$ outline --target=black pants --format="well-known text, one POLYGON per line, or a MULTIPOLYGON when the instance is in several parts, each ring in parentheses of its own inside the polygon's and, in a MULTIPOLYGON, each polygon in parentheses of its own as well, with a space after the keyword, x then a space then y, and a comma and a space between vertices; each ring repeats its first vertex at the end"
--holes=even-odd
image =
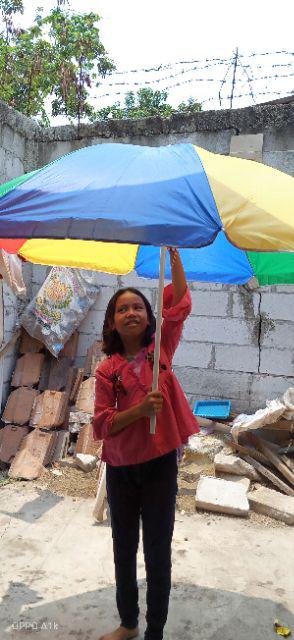
POLYGON ((143 543, 147 583, 147 612, 146 617, 147 625, 145 640, 162 640, 164 627, 167 618, 171 579, 171 544, 174 526, 177 485, 177 450, 147 462, 134 465, 115 467, 107 465, 107 493, 111 518, 114 555, 116 582, 117 605, 122 625, 130 629, 137 626, 139 613, 136 559, 139 540, 139 522, 142 517, 143 543))

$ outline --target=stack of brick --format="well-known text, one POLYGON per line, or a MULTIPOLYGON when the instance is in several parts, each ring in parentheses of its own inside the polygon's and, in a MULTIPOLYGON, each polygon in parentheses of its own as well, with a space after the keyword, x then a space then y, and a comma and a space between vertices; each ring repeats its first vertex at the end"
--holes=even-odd
POLYGON ((79 421, 84 425, 79 436, 78 449, 80 453, 99 453, 100 444, 93 441, 91 420, 94 406, 94 376, 92 375, 94 364, 90 348, 87 357, 87 375, 83 369, 77 369, 73 367, 78 341, 78 332, 74 333, 56 359, 46 350, 43 344, 23 331, 18 358, 11 382, 12 389, 7 401, 1 420, 5 425, 0 431, 0 462, 11 464, 8 476, 29 479, 37 478, 46 466, 66 456, 71 438, 69 418, 72 411, 77 416, 82 414, 85 418, 79 421))

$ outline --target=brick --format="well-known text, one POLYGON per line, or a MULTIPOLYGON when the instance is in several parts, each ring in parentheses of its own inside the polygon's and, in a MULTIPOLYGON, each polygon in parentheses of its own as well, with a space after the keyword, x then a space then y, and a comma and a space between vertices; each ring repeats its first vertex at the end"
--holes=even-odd
POLYGON ((8 398, 2 418, 3 422, 21 425, 23 425, 29 422, 33 404, 35 399, 38 394, 37 390, 24 387, 20 387, 12 392, 11 393, 8 398))
POLYGON ((44 354, 40 353, 27 353, 17 360, 16 366, 11 383, 11 385, 15 387, 22 386, 29 386, 36 385, 39 381, 44 360, 44 354))
POLYGON ((78 348, 77 347, 76 362, 78 358, 85 358, 87 353, 88 348, 90 348, 93 343, 93 339, 97 338, 97 336, 98 332, 97 331, 94 337, 91 333, 81 333, 80 331, 79 335, 78 348))
POLYGON ((29 451, 36 458, 45 466, 51 462, 56 444, 58 440, 58 433, 52 432, 44 431, 40 429, 33 429, 23 440, 19 451, 25 450, 29 451))
POLYGON ((0 461, 7 463, 11 462, 11 460, 16 454, 20 446, 22 441, 29 431, 27 427, 18 426, 18 425, 11 424, 4 427, 1 431, 0 456, 0 461))
POLYGON ((286 523, 290 525, 294 525, 294 497, 284 495, 274 490, 263 487, 261 487, 256 490, 249 493, 248 496, 250 507, 257 512, 286 523))
POLYGON ((230 482, 219 478, 209 477, 201 477, 198 483, 196 493, 196 508, 242 516, 247 516, 249 512, 249 504, 246 495, 246 490, 244 486, 234 482, 230 482))
POLYGON ((22 354, 29 353, 37 353, 43 350, 44 348, 44 344, 40 341, 32 337, 26 332, 24 328, 22 328, 22 332, 21 341, 19 349, 19 353, 22 354))
POLYGON ((62 392, 47 390, 38 396, 35 400, 31 415, 30 426, 41 428, 46 428, 46 429, 60 426, 64 422, 64 417, 66 394, 62 392))
POLYGON ((94 408, 95 386, 95 377, 91 377, 81 383, 76 402, 76 406, 77 410, 93 415, 94 413, 94 408))

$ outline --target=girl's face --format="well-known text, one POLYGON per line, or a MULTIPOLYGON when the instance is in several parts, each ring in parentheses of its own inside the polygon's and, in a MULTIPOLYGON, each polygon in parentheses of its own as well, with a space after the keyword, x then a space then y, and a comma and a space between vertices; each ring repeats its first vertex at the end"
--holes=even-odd
POLYGON ((130 291, 126 291, 117 298, 112 328, 117 330, 117 331, 122 338, 127 337, 127 338, 134 337, 143 336, 149 323, 147 311, 144 301, 140 296, 135 294, 130 291))

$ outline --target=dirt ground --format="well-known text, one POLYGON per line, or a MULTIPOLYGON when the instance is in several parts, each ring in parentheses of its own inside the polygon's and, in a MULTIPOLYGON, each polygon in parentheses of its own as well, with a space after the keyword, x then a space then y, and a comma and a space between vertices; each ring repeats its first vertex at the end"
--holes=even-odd
MULTIPOLYGON (((97 469, 86 473, 77 467, 73 457, 67 457, 67 459, 61 463, 56 463, 42 475, 38 480, 28 482, 30 485, 48 490, 54 494, 64 496, 70 496, 76 498, 80 498, 95 499, 97 488, 97 469), (56 471, 61 474, 63 475, 55 475, 56 471)), ((205 475, 215 475, 214 466, 209 456, 205 454, 190 454, 184 455, 179 465, 177 507, 177 511, 181 514, 191 515, 195 513, 195 496, 197 484, 200 474, 205 475)), ((244 519, 244 525, 253 522, 260 526, 273 527, 288 527, 284 523, 251 511, 249 515, 248 519, 244 519)), ((202 517, 214 521, 223 517, 223 515, 211 512, 199 511, 202 517)))

